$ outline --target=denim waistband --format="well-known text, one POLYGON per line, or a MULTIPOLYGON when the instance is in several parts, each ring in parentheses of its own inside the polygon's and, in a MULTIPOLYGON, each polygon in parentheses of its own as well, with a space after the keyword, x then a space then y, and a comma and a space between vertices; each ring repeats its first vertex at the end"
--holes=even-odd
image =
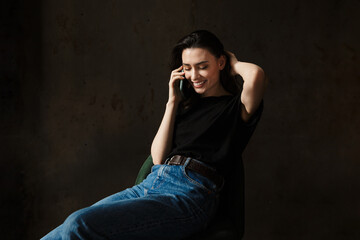
POLYGON ((211 181, 216 185, 217 191, 219 191, 223 188, 224 184, 224 179, 221 175, 217 173, 216 169, 201 161, 193 158, 180 155, 176 155, 166 159, 164 163, 166 165, 181 165, 188 169, 201 175, 211 181), (170 161, 174 160, 173 163, 170 161))

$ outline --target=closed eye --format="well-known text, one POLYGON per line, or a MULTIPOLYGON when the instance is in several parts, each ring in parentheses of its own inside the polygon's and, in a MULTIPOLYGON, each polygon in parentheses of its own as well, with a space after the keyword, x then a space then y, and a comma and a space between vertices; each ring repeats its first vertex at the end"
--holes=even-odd
MULTIPOLYGON (((199 69, 203 70, 208 68, 208 66, 202 66, 204 67, 199 67, 199 69)), ((190 68, 184 68, 184 71, 189 71, 192 69, 190 68)))

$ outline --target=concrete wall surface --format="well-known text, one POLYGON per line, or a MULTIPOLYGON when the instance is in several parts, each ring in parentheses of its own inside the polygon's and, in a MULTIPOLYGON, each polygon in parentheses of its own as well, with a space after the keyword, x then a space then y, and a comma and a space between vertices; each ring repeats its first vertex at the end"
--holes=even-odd
POLYGON ((132 185, 142 163, 150 152, 150 147, 165 110, 170 72, 168 66, 171 48, 180 37, 197 29, 207 29, 215 33, 222 41, 226 49, 234 52, 240 61, 256 63, 264 69, 270 81, 264 100, 265 106, 262 118, 244 154, 246 194, 245 239, 360 239, 360 156, 360 70, 360 0, 282 1, 189 0, 179 1, 113 1, 69 1, 14 1, 2 1, 0 9, 0 118, 1 214, 0 234, 2 239, 38 239, 63 221, 72 212, 132 185))

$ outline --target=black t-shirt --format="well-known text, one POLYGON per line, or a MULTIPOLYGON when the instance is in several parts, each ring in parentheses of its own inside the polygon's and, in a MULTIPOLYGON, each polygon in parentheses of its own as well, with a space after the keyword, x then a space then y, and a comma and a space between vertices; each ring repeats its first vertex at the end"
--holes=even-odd
POLYGON ((214 167, 222 174, 227 174, 229 165, 234 161, 239 161, 244 150, 257 125, 262 113, 264 104, 262 100, 258 108, 249 121, 245 123, 241 117, 241 92, 237 95, 228 95, 216 97, 207 97, 201 98, 192 106, 185 110, 179 109, 177 113, 175 122, 172 148, 168 157, 179 154, 197 159, 206 163, 214 167))

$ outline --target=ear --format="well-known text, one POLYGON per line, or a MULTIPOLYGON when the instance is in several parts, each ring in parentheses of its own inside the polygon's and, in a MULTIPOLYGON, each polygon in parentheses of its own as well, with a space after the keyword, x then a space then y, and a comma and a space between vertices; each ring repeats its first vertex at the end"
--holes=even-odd
POLYGON ((223 70, 226 64, 226 59, 224 55, 221 55, 218 60, 219 68, 219 70, 223 70))

